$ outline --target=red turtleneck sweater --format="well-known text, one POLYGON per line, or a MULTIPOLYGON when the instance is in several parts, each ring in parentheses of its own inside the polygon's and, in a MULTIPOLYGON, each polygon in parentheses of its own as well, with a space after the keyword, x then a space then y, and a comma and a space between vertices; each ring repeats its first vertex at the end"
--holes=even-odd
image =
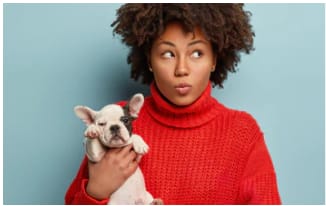
MULTIPOLYGON (((156 198, 161 198, 165 204, 281 204, 274 168, 261 131, 254 118, 247 113, 226 108, 211 96, 211 85, 209 84, 199 99, 189 106, 183 107, 177 107, 168 103, 162 98, 155 85, 151 84, 151 96, 147 97, 138 118, 134 123, 134 133, 140 134, 150 147, 150 152, 143 157, 140 166, 145 178, 147 190, 156 198)), ((88 179, 87 159, 85 158, 82 163, 78 173, 68 190, 66 196, 66 204, 106 204, 109 199, 98 201, 87 195, 85 189, 88 179)))

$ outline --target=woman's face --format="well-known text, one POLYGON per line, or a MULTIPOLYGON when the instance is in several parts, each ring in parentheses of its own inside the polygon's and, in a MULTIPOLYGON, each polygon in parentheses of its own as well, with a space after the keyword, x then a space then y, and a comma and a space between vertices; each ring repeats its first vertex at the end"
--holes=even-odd
POLYGON ((210 73, 215 69, 216 59, 212 51, 211 43, 207 40, 199 27, 195 28, 194 33, 185 33, 180 24, 175 22, 167 25, 167 26, 163 34, 154 41, 150 54, 150 65, 153 71, 154 79, 158 88, 165 98, 174 104, 180 106, 185 106, 194 102, 204 91, 210 79, 210 73))

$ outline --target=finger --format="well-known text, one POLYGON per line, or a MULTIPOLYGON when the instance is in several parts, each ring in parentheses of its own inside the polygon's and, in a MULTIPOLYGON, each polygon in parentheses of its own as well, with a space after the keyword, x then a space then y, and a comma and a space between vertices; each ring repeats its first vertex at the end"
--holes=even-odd
POLYGON ((125 161, 129 162, 136 161, 137 157, 137 153, 135 153, 132 149, 124 158, 125 161))
POLYGON ((138 167, 138 165, 137 161, 131 161, 128 165, 127 169, 129 174, 131 175, 131 174, 135 172, 138 167))
POLYGON ((128 167, 130 166, 128 165, 136 161, 137 154, 133 151, 131 150, 130 152, 123 157, 120 157, 120 164, 124 166, 125 168, 128 167))
POLYGON ((121 157, 125 157, 129 155, 132 150, 133 146, 131 143, 130 145, 128 145, 122 148, 120 152, 119 151, 119 155, 121 155, 121 157))
POLYGON ((88 160, 88 165, 93 165, 97 163, 90 160, 88 160))
POLYGON ((127 168, 128 169, 131 165, 132 167, 133 168, 138 166, 137 158, 137 155, 132 149, 125 157, 121 158, 120 162, 123 167, 123 168, 127 168))
POLYGON ((119 154, 122 149, 123 148, 112 148, 108 149, 108 151, 106 152, 106 156, 113 154, 119 154))
POLYGON ((137 155, 135 160, 138 164, 139 163, 142 157, 142 155, 138 154, 137 155))

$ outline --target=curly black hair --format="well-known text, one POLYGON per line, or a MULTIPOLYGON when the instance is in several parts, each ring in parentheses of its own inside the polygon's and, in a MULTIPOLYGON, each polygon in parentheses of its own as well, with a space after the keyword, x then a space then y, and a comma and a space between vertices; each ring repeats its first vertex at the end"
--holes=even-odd
POLYGON ((166 26, 169 22, 176 21, 180 22, 186 32, 194 32, 194 28, 199 25, 207 39, 211 42, 214 54, 218 57, 215 71, 211 73, 210 80, 216 85, 223 88, 223 83, 227 76, 228 72, 236 72, 235 68, 240 60, 240 53, 244 52, 248 55, 253 49, 253 39, 255 35, 250 24, 250 19, 251 13, 243 9, 243 4, 218 3, 208 4, 199 4, 191 3, 187 4, 175 3, 155 3, 151 4, 146 3, 142 4, 123 4, 117 11, 117 18, 111 25, 114 33, 121 35, 123 43, 130 47, 130 52, 127 59, 128 64, 131 64, 131 77, 137 81, 142 76, 142 83, 149 84, 153 81, 153 74, 148 70, 149 56, 150 50, 154 40, 162 34, 166 26))

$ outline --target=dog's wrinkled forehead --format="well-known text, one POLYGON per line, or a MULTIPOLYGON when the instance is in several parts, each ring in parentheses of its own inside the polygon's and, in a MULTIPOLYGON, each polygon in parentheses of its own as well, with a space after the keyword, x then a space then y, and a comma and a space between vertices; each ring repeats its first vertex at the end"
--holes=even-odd
POLYGON ((96 116, 96 119, 101 119, 105 118, 108 121, 112 120, 112 121, 116 120, 120 120, 121 117, 125 115, 124 112, 123 108, 121 106, 112 104, 113 105, 108 105, 101 109, 96 116))

